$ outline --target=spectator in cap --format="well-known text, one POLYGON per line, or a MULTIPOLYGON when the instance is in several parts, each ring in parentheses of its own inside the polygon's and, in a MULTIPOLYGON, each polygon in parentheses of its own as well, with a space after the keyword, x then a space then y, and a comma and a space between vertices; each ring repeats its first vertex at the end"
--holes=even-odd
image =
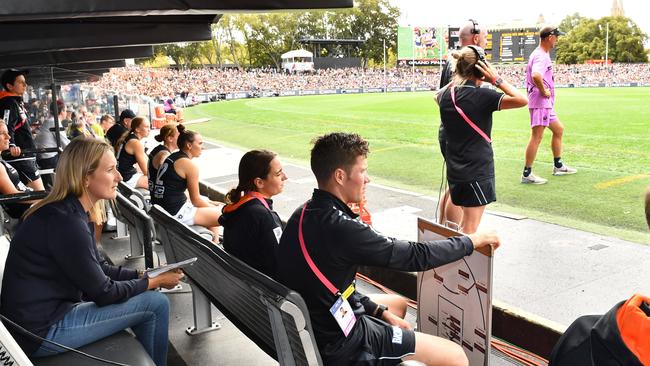
POLYGON ((550 27, 545 27, 540 30, 540 44, 530 56, 526 71, 526 88, 528 92, 531 134, 525 153, 525 164, 520 183, 529 184, 546 184, 547 180, 532 173, 532 167, 545 130, 548 126, 552 133, 551 147, 554 159, 553 176, 574 174, 578 171, 563 163, 561 159, 564 126, 555 112, 554 107, 555 97, 553 67, 549 52, 556 46, 559 36, 564 35, 558 28, 550 27))
POLYGON ((24 104, 23 97, 27 89, 27 85, 24 71, 9 69, 4 72, 0 78, 0 81, 4 90, 0 92, 0 118, 4 119, 7 125, 10 138, 9 150, 3 151, 3 157, 18 171, 21 181, 26 185, 36 190, 45 190, 36 163, 36 157, 34 153, 22 153, 22 149, 35 149, 36 146, 33 137, 27 111, 24 104))
POLYGON ((109 141, 112 146, 116 145, 118 140, 124 133, 130 129, 132 119, 136 117, 135 113, 130 109, 126 109, 121 112, 118 122, 113 125, 106 133, 106 137, 109 141))

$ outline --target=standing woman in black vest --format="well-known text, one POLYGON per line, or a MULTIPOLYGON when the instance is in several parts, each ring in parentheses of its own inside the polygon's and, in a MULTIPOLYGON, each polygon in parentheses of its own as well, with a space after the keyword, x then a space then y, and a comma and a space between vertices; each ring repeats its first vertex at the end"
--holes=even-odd
POLYGON ((179 150, 168 156, 160 167, 156 179, 152 196, 152 203, 159 205, 178 220, 187 225, 197 225, 205 227, 212 231, 214 243, 218 242, 218 220, 221 215, 222 206, 200 195, 199 184, 199 168, 191 159, 201 156, 203 148, 202 136, 195 132, 186 130, 184 125, 180 124, 177 127, 179 134, 177 142, 179 150), (187 190, 190 198, 185 194, 187 190))
POLYGON ((122 176, 125 183, 131 187, 136 188, 148 188, 148 176, 147 172, 148 166, 148 159, 142 139, 148 137, 150 130, 150 122, 145 117, 136 117, 131 122, 130 129, 125 132, 118 140, 115 146, 116 156, 118 163, 118 170, 122 176), (135 166, 136 162, 140 171, 138 171, 135 166))
POLYGON ((227 204, 219 221, 224 228, 224 246, 225 250, 247 263, 252 267, 269 276, 277 279, 277 270, 276 251, 282 232, 282 224, 279 216, 273 209, 272 197, 282 192, 284 187, 284 182, 288 179, 276 154, 266 150, 253 150, 246 153, 242 158, 239 165, 239 184, 226 195, 227 204))
POLYGON ((527 97, 501 78, 485 59, 483 48, 471 45, 451 54, 457 60, 451 83, 439 91, 436 99, 439 105, 441 122, 444 126, 447 141, 445 154, 450 192, 453 204, 461 207, 463 212, 459 225, 462 233, 469 234, 476 232, 486 205, 496 200, 496 195, 493 152, 491 143, 492 113, 499 110, 523 107, 528 103, 527 97), (483 82, 490 82, 504 93, 487 88, 480 87, 483 82))

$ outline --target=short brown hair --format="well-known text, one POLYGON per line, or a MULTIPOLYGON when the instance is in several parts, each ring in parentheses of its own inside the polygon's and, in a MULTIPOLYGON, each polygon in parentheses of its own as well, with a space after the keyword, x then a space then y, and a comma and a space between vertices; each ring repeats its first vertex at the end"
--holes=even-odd
POLYGON ((311 168, 319 184, 323 184, 328 181, 336 169, 342 168, 348 173, 359 155, 366 157, 369 152, 368 142, 357 134, 339 132, 335 132, 318 137, 314 141, 314 146, 311 151, 311 168))

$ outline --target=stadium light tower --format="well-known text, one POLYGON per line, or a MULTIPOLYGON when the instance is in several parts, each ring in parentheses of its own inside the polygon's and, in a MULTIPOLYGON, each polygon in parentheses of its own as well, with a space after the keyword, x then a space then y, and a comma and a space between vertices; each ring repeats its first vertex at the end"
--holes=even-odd
POLYGON ((608 67, 608 57, 609 31, 609 22, 607 22, 606 25, 606 41, 605 60, 605 67, 608 67))
POLYGON ((388 92, 387 91, 386 72, 386 42, 384 38, 383 41, 383 70, 384 88, 384 93, 388 92))

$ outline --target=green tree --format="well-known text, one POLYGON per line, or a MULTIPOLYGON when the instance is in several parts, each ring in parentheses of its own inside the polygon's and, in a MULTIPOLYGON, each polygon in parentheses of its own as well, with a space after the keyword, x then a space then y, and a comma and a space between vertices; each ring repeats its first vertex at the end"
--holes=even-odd
MULTIPOLYGON (((375 65, 381 63, 383 58, 383 45, 385 40, 389 55, 396 53, 397 20, 400 14, 398 8, 390 5, 389 0, 357 0, 353 9, 258 14, 223 15, 217 24, 212 26, 212 40, 195 44, 175 44, 156 47, 157 53, 168 55, 179 65, 195 65, 205 60, 209 63, 223 64, 228 54, 233 63, 240 68, 242 63, 249 67, 280 67, 280 57, 284 52, 302 47, 300 40, 313 38, 326 39, 361 39, 366 41, 352 52, 361 56, 365 66, 371 59, 375 65)), ((343 53, 336 47, 329 50, 323 50, 322 56, 343 53)))
POLYGON ((576 12, 576 13, 566 16, 561 22, 558 26, 561 31, 568 33, 571 31, 583 21, 588 19, 576 12))
POLYGON ((565 36, 560 38, 557 47, 557 62, 567 64, 582 63, 590 59, 605 59, 607 30, 609 26, 608 45, 608 59, 614 62, 632 63, 639 62, 648 62, 648 57, 643 46, 648 37, 631 19, 624 17, 604 17, 599 20, 587 19, 581 21, 565 36))
POLYGON ((396 52, 398 19, 400 15, 399 8, 390 5, 389 0, 359 0, 355 2, 355 7, 350 9, 335 11, 335 15, 332 20, 333 27, 337 33, 337 38, 363 39, 365 42, 361 47, 359 52, 364 61, 364 66, 367 64, 368 60, 372 60, 376 63, 382 62, 383 56, 383 49, 384 39, 386 42, 386 47, 396 52))

